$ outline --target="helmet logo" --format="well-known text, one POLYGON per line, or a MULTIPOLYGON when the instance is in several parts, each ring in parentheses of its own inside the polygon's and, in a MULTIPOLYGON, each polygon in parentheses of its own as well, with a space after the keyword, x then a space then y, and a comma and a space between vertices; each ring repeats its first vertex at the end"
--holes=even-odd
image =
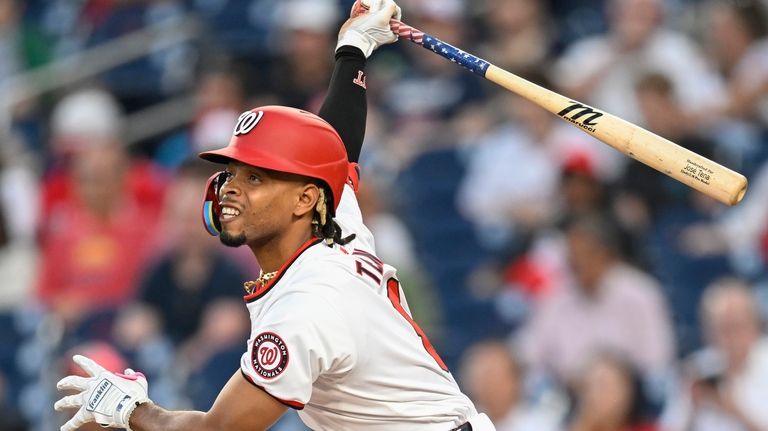
POLYGON ((258 111, 258 114, 251 111, 247 111, 240 115, 239 117, 233 133, 235 137, 236 136, 243 135, 249 133, 260 121, 264 115, 264 111, 258 111))

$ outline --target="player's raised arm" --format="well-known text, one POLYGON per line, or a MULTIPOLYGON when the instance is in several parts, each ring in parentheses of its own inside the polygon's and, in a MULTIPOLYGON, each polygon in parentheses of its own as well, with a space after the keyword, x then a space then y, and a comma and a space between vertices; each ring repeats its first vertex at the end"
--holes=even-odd
POLYGON ((391 0, 369 0, 370 7, 364 6, 362 0, 357 0, 352 8, 349 19, 340 30, 336 53, 336 61, 327 96, 318 115, 330 123, 341 137, 347 150, 349 162, 358 162, 363 142, 367 112, 365 66, 366 60, 376 48, 382 45, 395 42, 398 37, 391 31, 389 22, 392 17, 400 18, 400 8, 391 0))

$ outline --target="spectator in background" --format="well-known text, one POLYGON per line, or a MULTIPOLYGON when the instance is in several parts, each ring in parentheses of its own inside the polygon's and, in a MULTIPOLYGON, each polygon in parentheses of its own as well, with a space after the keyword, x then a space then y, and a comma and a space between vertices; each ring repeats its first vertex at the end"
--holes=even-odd
POLYGON ((523 366, 502 341, 483 341, 470 346, 463 355, 459 373, 462 387, 477 406, 488 415, 498 431, 552 431, 557 429, 559 418, 556 412, 546 411, 531 405, 526 399, 524 388, 524 379, 523 366))
MULTIPOLYGON (((715 143, 698 130, 694 119, 679 103, 674 84, 670 78, 660 73, 650 73, 640 76, 635 85, 634 90, 646 127, 651 131, 705 157, 715 158, 715 143)), ((688 204, 689 188, 682 183, 672 180, 653 169, 637 161, 633 161, 628 164, 623 180, 622 188, 641 201, 636 209, 636 217, 643 217, 644 221, 640 228, 644 228, 654 211, 653 217, 667 210, 672 206, 688 204)))
MULTIPOLYGON (((393 79, 381 88, 385 89, 381 101, 386 111, 391 114, 401 127, 409 123, 428 122, 429 132, 433 137, 442 138, 437 120, 449 119, 468 104, 474 101, 482 101, 484 93, 481 80, 452 63, 439 56, 425 55, 418 46, 405 46, 408 61, 412 62, 411 67, 392 71, 393 79)), ((465 0, 443 0, 439 2, 420 0, 416 0, 404 8, 408 13, 408 23, 429 34, 438 35, 440 39, 457 47, 468 46, 469 40, 462 20, 465 9, 465 0)))
POLYGON ((768 128, 768 12, 766 4, 760 0, 744 0, 736 2, 708 1, 707 5, 709 13, 707 39, 709 49, 721 73, 728 83, 729 97, 727 113, 746 119, 758 120, 763 128, 768 128))
POLYGON ((198 329, 179 350, 177 364, 188 376, 186 392, 189 396, 195 409, 206 411, 210 408, 220 391, 232 376, 231 367, 239 364, 242 351, 243 339, 248 335, 250 328, 250 320, 241 299, 221 298, 207 304, 198 329))
POLYGON ((42 257, 37 293, 39 300, 68 323, 76 325, 91 314, 112 310, 134 297, 139 277, 153 248, 153 241, 163 190, 159 173, 149 163, 132 161, 120 141, 120 123, 119 110, 110 95, 98 90, 83 90, 67 97, 59 103, 53 115, 53 129, 52 146, 55 152, 54 166, 44 180, 40 233, 42 257))
POLYGON ((560 180, 559 195, 562 201, 559 213, 563 215, 563 220, 570 215, 585 215, 603 212, 607 207, 608 198, 606 188, 596 171, 595 163, 587 153, 573 152, 562 164, 560 180))
POLYGON ((549 60, 553 42, 553 26, 549 25, 545 2, 538 0, 492 0, 487 2, 483 14, 490 30, 489 40, 485 46, 481 48, 485 52, 484 57, 493 59, 493 63, 504 69, 514 73, 527 72, 542 67, 545 61, 549 60))
POLYGON ((220 297, 242 297, 244 292, 232 288, 244 283, 247 279, 243 271, 228 258, 222 255, 222 246, 201 228, 200 209, 204 190, 203 186, 210 173, 210 167, 195 161, 184 164, 170 186, 164 212, 164 238, 168 239, 168 249, 163 251, 156 262, 149 268, 141 283, 139 299, 154 309, 160 318, 162 326, 175 344, 183 343, 198 330, 206 304, 220 297))
POLYGON ((543 299, 520 334, 520 347, 526 361, 539 373, 551 373, 568 385, 575 383, 594 352, 605 350, 615 351, 631 359, 633 365, 640 369, 644 377, 656 378, 664 374, 671 366, 674 355, 673 335, 667 309, 658 284, 653 278, 626 263, 620 255, 616 229, 608 220, 600 217, 582 215, 570 220, 565 227, 569 262, 573 273, 573 282, 559 288, 553 295, 543 299))
MULTIPOLYGON (((467 171, 462 180, 457 197, 459 209, 477 228, 481 242, 490 250, 497 252, 519 242, 533 231, 551 222, 559 171, 556 162, 549 157, 543 143, 525 127, 518 127, 512 122, 504 121, 477 140, 469 155, 467 171), (514 181, 510 177, 510 166, 514 166, 514 181)), ((510 99, 517 97, 502 95, 505 102, 518 103, 510 99)))
POLYGON ((724 100, 724 91, 715 74, 710 71, 703 57, 687 36, 664 28, 664 2, 660 0, 607 0, 607 9, 609 30, 607 34, 585 38, 576 42, 568 48, 556 66, 556 80, 569 96, 588 103, 634 123, 640 123, 643 119, 636 99, 631 97, 634 84, 639 76, 651 72, 661 72, 672 80, 676 93, 687 111, 702 113, 710 110, 724 100))
POLYGON ((182 406, 181 395, 182 388, 176 372, 176 360, 174 347, 164 329, 158 313, 153 309, 142 304, 134 303, 121 307, 114 319, 110 338, 123 357, 137 369, 154 381, 150 392, 152 397, 165 405, 182 406))
MULTIPOLYGON (((715 221, 721 214, 721 206, 713 200, 670 178, 636 161, 630 161, 623 179, 622 190, 614 205, 623 225, 643 247, 649 269, 661 281, 673 312, 679 349, 686 354, 700 344, 696 306, 705 285, 732 271, 725 251, 712 249, 716 244, 707 242, 708 235, 700 235, 688 229, 694 226, 715 221)), ((705 157, 721 161, 713 141, 700 131, 691 115, 685 111, 677 99, 673 82, 663 74, 653 73, 642 76, 634 88, 649 129, 705 157)))
POLYGON ((709 253, 728 253, 735 272, 745 277, 760 278, 765 276, 768 265, 768 199, 764 198, 768 195, 768 164, 764 164, 750 181, 748 192, 738 206, 731 208, 720 218, 710 223, 699 224, 688 229, 687 236, 697 239, 697 243, 709 245, 709 253))
POLYGON ((608 354, 600 354, 592 361, 580 379, 575 398, 576 409, 575 414, 567 427, 567 431, 655 431, 659 429, 652 413, 651 404, 645 394, 641 376, 633 365, 619 356, 608 354))
MULTIPOLYGON (((607 177, 616 175, 610 173, 617 153, 602 145, 596 145, 591 138, 527 100, 505 92, 497 98, 497 110, 503 117, 499 124, 477 140, 474 147, 469 152, 469 164, 460 189, 458 198, 459 206, 463 213, 479 227, 481 235, 494 241, 507 235, 513 243, 552 223, 556 217, 555 210, 561 169, 568 159, 577 154, 586 154, 594 163, 597 173, 607 177), (514 180, 510 179, 510 166, 514 167, 514 180)), ((549 88, 553 86, 542 72, 533 72, 526 76, 529 80, 549 88)))
POLYGON ((708 342, 707 347, 695 353, 689 361, 680 393, 671 400, 669 408, 663 418, 670 431, 768 431, 768 410, 765 405, 768 398, 768 342, 761 330, 761 321, 754 296, 749 285, 737 279, 721 279, 707 287, 701 302, 702 319, 708 342))
POLYGON ((192 121, 187 129, 168 138, 160 145, 155 154, 155 160, 162 166, 172 169, 176 169, 186 161, 201 152, 226 145, 231 137, 232 130, 243 107, 244 90, 240 78, 234 72, 222 69, 205 72, 200 78, 196 90, 196 112, 192 121))
POLYGON ((0 315, 12 312, 14 308, 27 304, 34 289, 38 251, 35 242, 35 232, 39 211, 39 195, 37 174, 30 153, 25 151, 21 143, 14 140, 5 140, 0 145, 0 280, 3 280, 3 286, 0 290, 0 315), (24 200, 18 197, 25 196, 24 200))
POLYGON ((736 2, 709 1, 705 3, 707 10, 705 41, 711 56, 727 85, 728 97, 724 102, 724 107, 716 113, 724 117, 711 132, 734 162, 728 165, 750 178, 768 158, 768 74, 768 4, 761 3, 761 0, 743 0, 736 2))
POLYGON ((335 42, 337 21, 341 18, 337 4, 331 0, 286 0, 281 2, 277 10, 280 36, 275 48, 279 55, 273 65, 269 79, 262 82, 266 86, 260 92, 275 94, 282 104, 303 108, 316 112, 325 93, 331 72, 333 57, 327 54, 335 42))
POLYGON ((559 201, 555 219, 552 225, 536 233, 523 254, 516 256, 506 264, 503 273, 505 285, 525 294, 526 301, 533 304, 554 293, 570 280, 570 270, 568 266, 567 247, 565 236, 559 228, 573 217, 589 216, 593 214, 608 214, 608 197, 604 185, 595 173, 594 163, 587 154, 575 152, 565 161, 561 169, 557 196, 559 201))

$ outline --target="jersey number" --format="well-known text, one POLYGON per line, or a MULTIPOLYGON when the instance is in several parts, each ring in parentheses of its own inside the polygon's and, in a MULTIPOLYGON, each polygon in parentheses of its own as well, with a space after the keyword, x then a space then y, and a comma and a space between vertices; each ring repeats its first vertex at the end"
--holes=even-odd
MULTIPOLYGON (((398 280, 391 278, 387 282, 387 291, 388 297, 393 306, 398 312, 413 328, 422 341, 423 346, 428 353, 445 372, 449 370, 434 348, 424 332, 402 306, 400 296, 400 286, 398 280)), ((381 285, 381 279, 384 273, 384 263, 374 255, 363 250, 355 249, 351 254, 357 256, 356 265, 356 270, 359 275, 371 278, 377 285, 381 285)))

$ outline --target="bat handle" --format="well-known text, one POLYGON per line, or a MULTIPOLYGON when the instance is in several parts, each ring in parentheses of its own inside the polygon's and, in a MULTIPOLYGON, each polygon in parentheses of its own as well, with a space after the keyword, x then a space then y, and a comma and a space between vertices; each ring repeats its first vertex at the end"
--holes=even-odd
POLYGON ((425 48, 455 63, 460 65, 474 73, 484 77, 491 64, 487 61, 466 52, 402 22, 392 19, 390 22, 390 26, 393 32, 399 36, 425 48))

